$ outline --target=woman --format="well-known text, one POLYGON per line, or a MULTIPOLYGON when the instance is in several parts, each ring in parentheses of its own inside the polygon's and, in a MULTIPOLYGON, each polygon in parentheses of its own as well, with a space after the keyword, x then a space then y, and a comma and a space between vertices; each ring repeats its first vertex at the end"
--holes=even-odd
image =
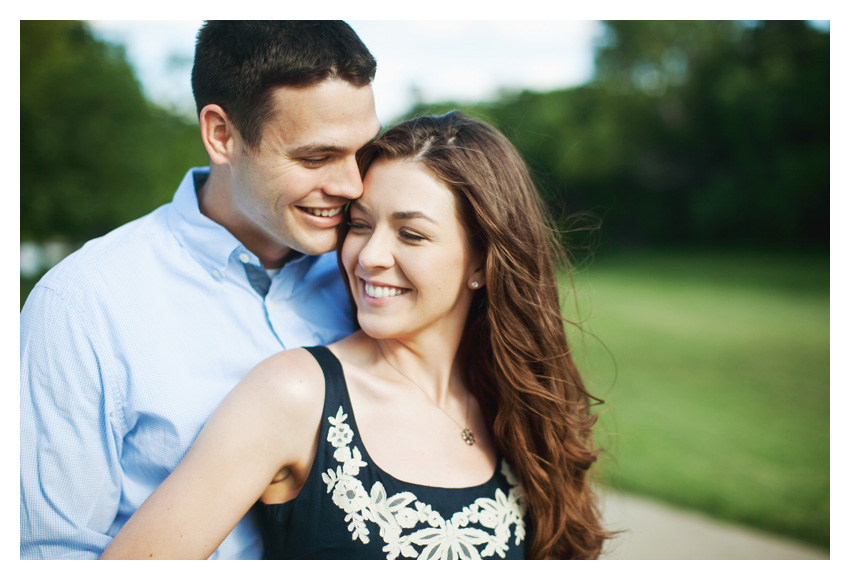
POLYGON ((222 403, 180 465, 121 530, 102 557, 208 557, 259 497, 267 557, 328 558, 596 558, 605 538, 587 474, 593 463, 591 401, 569 353, 559 306, 552 246, 538 196, 523 161, 507 139, 487 124, 455 113, 404 122, 364 149, 359 156, 365 192, 352 206, 340 236, 339 257, 361 330, 330 346, 281 352, 257 366, 222 403))

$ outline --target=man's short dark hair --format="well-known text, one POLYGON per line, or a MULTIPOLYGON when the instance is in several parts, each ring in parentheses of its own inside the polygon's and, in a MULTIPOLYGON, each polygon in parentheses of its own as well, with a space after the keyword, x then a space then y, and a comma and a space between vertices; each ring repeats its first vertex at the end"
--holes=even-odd
POLYGON ((263 125, 273 112, 272 90, 279 87, 309 87, 330 79, 341 79, 357 87, 364 87, 373 81, 376 69, 376 60, 349 25, 341 21, 207 21, 198 34, 192 77, 192 85, 198 113, 208 104, 217 104, 225 111, 249 147, 255 147, 261 142, 263 125))

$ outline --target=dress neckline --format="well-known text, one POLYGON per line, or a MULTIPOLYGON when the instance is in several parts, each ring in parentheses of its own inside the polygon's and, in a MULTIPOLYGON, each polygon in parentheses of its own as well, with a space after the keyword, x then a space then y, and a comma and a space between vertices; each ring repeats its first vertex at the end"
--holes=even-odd
MULTIPOLYGON (((320 347, 327 351, 339 367, 343 389, 341 395, 343 409, 347 409, 352 429, 362 451, 363 459, 371 464, 382 477, 391 480, 404 487, 410 487, 422 490, 435 490, 463 492, 470 492, 491 486, 498 475, 502 459, 501 453, 497 450, 494 470, 490 477, 484 482, 472 486, 460 487, 451 487, 423 484, 412 482, 398 478, 381 467, 372 457, 361 436, 354 408, 350 396, 348 384, 342 363, 332 351, 326 347, 320 347)), ((333 413, 333 410, 328 408, 326 411, 333 413)), ((326 381, 325 387, 327 391, 328 386, 326 381)), ((328 399, 326 392, 326 403, 328 399)))

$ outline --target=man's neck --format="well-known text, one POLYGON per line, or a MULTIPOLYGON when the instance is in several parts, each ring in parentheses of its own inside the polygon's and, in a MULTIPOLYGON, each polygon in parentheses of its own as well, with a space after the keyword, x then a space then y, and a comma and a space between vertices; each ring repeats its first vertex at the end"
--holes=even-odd
POLYGON ((249 250, 259 258, 264 268, 269 269, 279 269, 289 262, 301 256, 300 252, 273 244, 259 234, 245 221, 241 220, 233 204, 233 198, 228 185, 213 165, 207 178, 202 183, 197 177, 195 183, 199 209, 202 214, 226 229, 249 250))

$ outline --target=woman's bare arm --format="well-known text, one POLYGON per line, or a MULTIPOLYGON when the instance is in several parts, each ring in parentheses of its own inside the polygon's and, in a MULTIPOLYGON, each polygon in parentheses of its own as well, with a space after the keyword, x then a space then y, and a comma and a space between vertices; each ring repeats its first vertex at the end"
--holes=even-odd
POLYGON ((304 350, 299 349, 278 354, 257 366, 235 387, 208 421, 193 446, 172 474, 162 483, 129 520, 102 554, 101 559, 192 559, 209 557, 266 489, 283 467, 302 468, 312 462, 324 397, 324 383, 322 373, 312 356, 304 350))

